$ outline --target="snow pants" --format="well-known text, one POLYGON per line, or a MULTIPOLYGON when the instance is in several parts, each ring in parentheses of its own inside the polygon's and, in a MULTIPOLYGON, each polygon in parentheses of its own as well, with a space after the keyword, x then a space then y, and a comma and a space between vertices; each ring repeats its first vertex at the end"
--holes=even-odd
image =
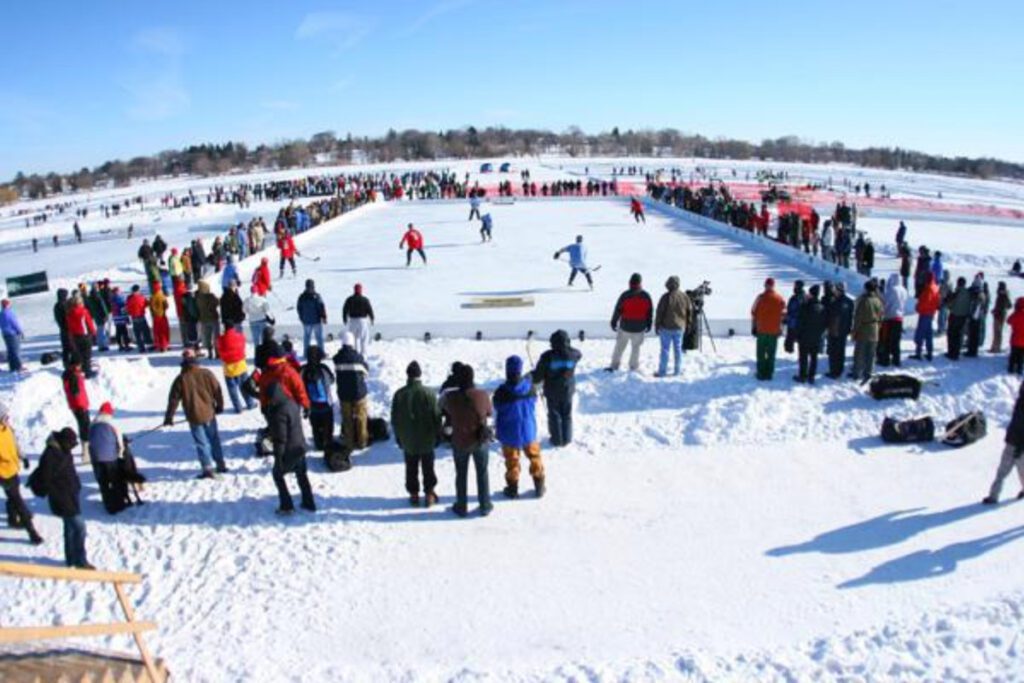
POLYGON ((367 422, 367 398, 356 401, 341 401, 342 435, 344 443, 350 450, 365 449, 369 442, 367 422))
POLYGON ((572 441, 572 400, 571 396, 559 399, 546 396, 548 426, 551 444, 557 447, 569 445, 572 441))
POLYGON ((153 323, 153 342, 154 348, 158 351, 167 351, 170 346, 170 331, 169 322, 166 316, 154 316, 153 323))
POLYGON ((510 485, 517 485, 520 477, 520 454, 525 455, 529 462, 529 474, 536 481, 544 479, 544 468, 541 456, 540 442, 532 442, 521 449, 513 446, 502 446, 502 453, 505 463, 506 470, 505 477, 506 483, 510 485))
POLYGON ((853 375, 854 379, 863 380, 867 380, 874 372, 877 349, 877 341, 856 341, 854 351, 854 360, 853 375))
POLYGON ((365 357, 367 348, 370 340, 370 321, 368 317, 352 317, 348 323, 348 328, 355 338, 355 342, 354 346, 355 350, 365 357))
POLYGON ((756 338, 756 375, 758 380, 772 380, 774 373, 776 355, 779 335, 771 334, 758 334, 756 338))
POLYGON ((1004 479, 1008 476, 1013 469, 1016 468, 1021 484, 1022 490, 1024 490, 1024 456, 1021 455, 1021 450, 1011 444, 1005 444, 999 465, 993 482, 990 488, 989 496, 997 501, 1001 492, 1004 479))
POLYGON ((618 370, 620 367, 622 356, 628 343, 630 347, 629 369, 636 372, 639 368, 640 348, 644 340, 645 332, 627 332, 620 329, 617 333, 616 342, 614 347, 610 366, 612 370, 618 370))

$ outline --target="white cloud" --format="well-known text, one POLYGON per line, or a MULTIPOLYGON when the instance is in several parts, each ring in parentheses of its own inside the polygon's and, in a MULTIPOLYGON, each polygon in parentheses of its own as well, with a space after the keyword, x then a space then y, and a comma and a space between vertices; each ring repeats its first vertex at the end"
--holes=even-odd
POLYGON ((372 23, 366 18, 350 13, 334 11, 321 11, 306 14, 295 31, 295 38, 299 40, 317 40, 331 44, 340 49, 349 49, 354 47, 366 37, 372 29, 372 23))

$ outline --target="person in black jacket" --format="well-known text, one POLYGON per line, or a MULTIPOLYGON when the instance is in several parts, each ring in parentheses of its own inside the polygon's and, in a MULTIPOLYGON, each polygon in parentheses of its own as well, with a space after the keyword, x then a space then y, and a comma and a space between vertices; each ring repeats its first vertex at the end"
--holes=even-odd
POLYGON ((629 370, 635 372, 639 370, 639 354, 645 335, 652 328, 654 308, 651 298, 642 287, 642 279, 640 273, 633 273, 629 281, 629 289, 622 293, 616 303, 611 321, 611 327, 617 334, 610 365, 606 370, 610 372, 618 371, 627 343, 631 346, 629 365, 629 370))
POLYGON ((845 361, 847 340, 851 331, 854 305, 852 299, 846 295, 844 283, 840 282, 825 284, 825 296, 824 301, 826 318, 827 352, 829 363, 829 371, 826 375, 833 380, 842 378, 845 368, 845 361))
POLYGON ((369 300, 363 293, 361 284, 357 283, 354 287, 354 293, 345 300, 342 313, 343 321, 355 338, 355 349, 361 354, 365 354, 370 338, 370 326, 375 323, 374 311, 369 300))
POLYGON ((822 339, 827 327, 826 313, 825 308, 819 298, 821 289, 818 285, 812 285, 809 290, 809 297, 800 307, 797 314, 797 341, 799 352, 799 373, 793 380, 814 385, 818 358, 821 348, 822 339))
POLYGON ((572 440, 572 401, 575 390, 575 370, 582 357, 581 352, 571 347, 568 333, 564 330, 558 330, 550 336, 550 350, 545 351, 540 357, 532 375, 535 384, 543 384, 543 393, 547 407, 548 427, 552 446, 559 447, 568 445, 572 440))
POLYGON ((70 359, 76 355, 71 343, 71 339, 68 333, 67 322, 67 316, 68 290, 64 288, 59 288, 56 293, 56 301, 53 308, 53 313, 55 321, 58 327, 62 353, 62 360, 66 366, 70 359))
POLYGON ((75 468, 73 452, 78 443, 78 439, 73 429, 67 427, 58 432, 53 432, 47 440, 45 449, 39 461, 37 473, 43 490, 48 499, 51 512, 63 520, 64 534, 65 562, 67 566, 88 569, 95 568, 88 563, 85 546, 86 530, 79 502, 81 483, 75 468))
POLYGON ((268 401, 265 412, 268 424, 268 435, 272 441, 274 462, 272 476, 279 495, 279 506, 276 510, 277 514, 284 515, 294 512, 293 500, 283 475, 290 473, 295 474, 301 493, 301 507, 305 510, 315 513, 316 507, 307 471, 306 456, 306 444, 299 406, 286 395, 279 382, 274 382, 268 389, 268 401))
POLYGON ((1005 445, 996 474, 988 495, 981 502, 987 505, 994 505, 998 503, 1004 478, 1016 467, 1022 488, 1017 496, 1018 500, 1024 499, 1024 384, 1022 384, 1015 403, 1011 419, 1005 437, 1005 445))
POLYGON ((342 435, 345 446, 353 450, 367 448, 369 441, 367 422, 367 395, 366 378, 368 374, 368 367, 362 355, 354 349, 354 338, 351 332, 345 331, 342 336, 342 347, 334 358, 338 397, 341 408, 342 435))
POLYGON ((231 327, 235 327, 238 331, 243 332, 243 323, 246 317, 244 311, 243 302, 238 292, 238 282, 233 280, 225 290, 224 288, 220 301, 221 320, 225 330, 231 327))

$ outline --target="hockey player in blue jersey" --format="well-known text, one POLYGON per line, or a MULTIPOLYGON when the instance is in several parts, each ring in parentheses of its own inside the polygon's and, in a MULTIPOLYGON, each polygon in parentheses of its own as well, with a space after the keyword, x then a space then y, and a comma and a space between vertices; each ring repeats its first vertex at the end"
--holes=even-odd
POLYGON ((592 291, 593 287, 593 281, 590 268, 586 264, 587 251, 583 241, 583 235, 577 235, 575 243, 569 245, 555 252, 554 259, 558 260, 562 253, 568 253, 571 270, 568 285, 572 286, 575 278, 578 273, 583 273, 592 291))

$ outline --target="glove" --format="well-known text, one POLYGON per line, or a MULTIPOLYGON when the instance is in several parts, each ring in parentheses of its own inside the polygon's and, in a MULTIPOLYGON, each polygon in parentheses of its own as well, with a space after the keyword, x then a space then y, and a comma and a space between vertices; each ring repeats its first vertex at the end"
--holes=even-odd
POLYGON ((558 259, 559 255, 560 254, 556 252, 553 256, 553 259, 556 260, 558 259))
POLYGON ((617 331, 616 325, 613 323, 611 323, 610 326, 612 330, 613 331, 617 331))

